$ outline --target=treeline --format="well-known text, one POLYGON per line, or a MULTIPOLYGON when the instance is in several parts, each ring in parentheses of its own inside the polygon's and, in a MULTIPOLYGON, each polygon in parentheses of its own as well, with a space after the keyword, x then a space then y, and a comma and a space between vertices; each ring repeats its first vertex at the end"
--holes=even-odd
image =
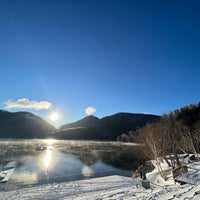
POLYGON ((124 133, 117 137, 117 141, 125 142, 129 142, 133 143, 137 141, 138 131, 127 131, 129 132, 124 133))
POLYGON ((179 110, 176 110, 168 114, 163 115, 160 119, 153 123, 149 123, 140 130, 137 140, 142 146, 142 151, 145 156, 149 159, 154 159, 160 171, 163 178, 166 178, 162 170, 160 163, 162 159, 169 160, 166 159, 166 155, 170 156, 172 162, 168 162, 168 165, 174 168, 181 165, 178 154, 182 153, 187 154, 191 153, 195 155, 197 159, 199 159, 198 154, 200 151, 200 103, 196 105, 192 104, 184 107, 179 110))

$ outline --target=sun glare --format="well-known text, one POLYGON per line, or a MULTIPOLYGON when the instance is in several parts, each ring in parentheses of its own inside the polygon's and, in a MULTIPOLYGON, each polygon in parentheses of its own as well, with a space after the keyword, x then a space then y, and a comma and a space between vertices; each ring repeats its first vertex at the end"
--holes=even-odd
POLYGON ((47 145, 51 145, 55 143, 55 139, 45 139, 43 140, 47 145))
POLYGON ((58 112, 52 112, 50 115, 50 120, 53 121, 57 121, 58 120, 60 116, 58 112))

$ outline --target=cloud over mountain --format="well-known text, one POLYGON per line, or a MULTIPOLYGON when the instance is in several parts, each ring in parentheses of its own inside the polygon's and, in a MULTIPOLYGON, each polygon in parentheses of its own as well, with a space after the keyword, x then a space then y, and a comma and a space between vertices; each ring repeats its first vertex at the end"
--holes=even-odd
POLYGON ((94 107, 90 106, 91 107, 87 107, 85 110, 86 115, 93 115, 96 111, 96 109, 94 107))
POLYGON ((36 109, 34 110, 50 109, 52 107, 52 103, 51 103, 47 101, 32 101, 27 98, 21 98, 23 99, 19 99, 16 101, 9 100, 5 102, 5 106, 7 109, 16 108, 36 109))

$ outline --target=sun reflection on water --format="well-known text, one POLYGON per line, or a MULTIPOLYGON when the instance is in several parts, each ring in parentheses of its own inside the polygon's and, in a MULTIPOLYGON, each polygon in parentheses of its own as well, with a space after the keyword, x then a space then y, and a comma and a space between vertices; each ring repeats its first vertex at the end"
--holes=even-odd
POLYGON ((93 173, 92 167, 91 169, 90 167, 85 165, 82 169, 82 174, 85 176, 89 176, 93 175, 94 171, 93 173))
POLYGON ((44 154, 41 154, 42 157, 40 158, 40 161, 43 161, 41 162, 40 163, 41 168, 47 170, 50 168, 52 168, 52 161, 54 158, 53 159, 53 154, 52 154, 54 147, 53 149, 53 144, 57 141, 54 139, 44 139, 43 142, 46 143, 46 150, 42 153, 44 154))
POLYGON ((53 145, 54 144, 56 140, 54 139, 44 139, 43 142, 44 142, 48 145, 53 145))
POLYGON ((52 160, 52 150, 48 148, 46 151, 44 158, 44 164, 45 168, 49 168, 50 165, 52 160))

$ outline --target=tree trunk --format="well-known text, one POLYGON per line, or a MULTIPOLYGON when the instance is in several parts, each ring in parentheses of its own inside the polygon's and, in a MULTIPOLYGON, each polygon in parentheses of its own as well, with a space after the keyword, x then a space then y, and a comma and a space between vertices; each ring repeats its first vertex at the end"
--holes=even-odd
POLYGON ((164 158, 166 162, 168 165, 168 167, 171 167, 171 165, 168 159, 164 156, 164 158))
POLYGON ((180 162, 177 154, 175 154, 175 158, 178 166, 179 166, 180 168, 181 164, 180 162))

